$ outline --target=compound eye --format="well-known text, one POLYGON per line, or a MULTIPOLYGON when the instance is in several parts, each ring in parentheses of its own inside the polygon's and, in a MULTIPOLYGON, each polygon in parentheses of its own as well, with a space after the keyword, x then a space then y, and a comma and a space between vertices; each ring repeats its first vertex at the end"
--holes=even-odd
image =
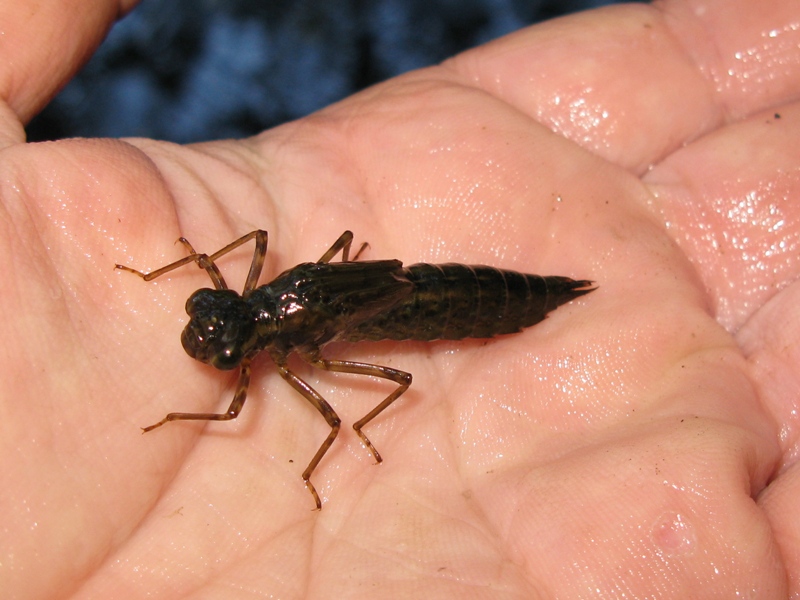
POLYGON ((201 288, 193 293, 187 300, 185 306, 186 313, 191 317, 195 316, 198 313, 202 313, 214 308, 215 305, 218 301, 214 293, 216 291, 208 288, 201 288))
POLYGON ((206 343, 206 336, 201 327, 200 328, 193 318, 183 331, 181 337, 181 343, 185 351, 190 357, 206 362, 203 356, 206 343))
POLYGON ((231 345, 216 353, 211 359, 211 364, 216 368, 222 370, 228 370, 236 368, 240 365, 242 358, 241 350, 232 345, 231 345))

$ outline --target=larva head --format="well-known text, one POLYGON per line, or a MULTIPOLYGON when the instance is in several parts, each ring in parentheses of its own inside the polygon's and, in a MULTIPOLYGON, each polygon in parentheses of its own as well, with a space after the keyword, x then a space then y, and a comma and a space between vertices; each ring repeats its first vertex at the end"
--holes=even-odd
POLYGON ((191 357, 222 370, 229 370, 237 367, 254 347, 257 341, 256 323, 250 308, 240 295, 231 290, 200 289, 192 294, 186 304, 186 311, 190 319, 182 334, 181 341, 184 348, 191 357))

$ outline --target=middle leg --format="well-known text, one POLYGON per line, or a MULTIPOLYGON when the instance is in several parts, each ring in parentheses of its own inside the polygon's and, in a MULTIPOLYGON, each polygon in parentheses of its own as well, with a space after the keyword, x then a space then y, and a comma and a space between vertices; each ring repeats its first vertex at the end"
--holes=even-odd
POLYGON ((342 262, 352 262, 356 261, 367 246, 368 248, 368 243, 364 242, 359 249, 355 256, 349 260, 349 254, 353 238, 352 232, 348 230, 343 233, 317 262, 322 264, 329 263, 341 250, 342 254, 342 262))
POLYGON ((303 356, 304 360, 317 367, 328 371, 371 376, 390 380, 398 384, 398 387, 366 415, 353 424, 353 428, 364 444, 379 464, 382 460, 380 454, 361 429, 386 409, 408 389, 412 382, 412 375, 407 372, 380 365, 350 361, 338 360, 329 360, 311 356, 303 356))
POLYGON ((341 425, 341 420, 326 400, 306 382, 286 367, 276 362, 276 366, 281 377, 311 403, 322 415, 331 428, 329 435, 323 442, 303 473, 302 477, 307 488, 314 498, 317 510, 321 510, 321 500, 314 486, 310 480, 311 475, 319 463, 330 448, 337 436, 341 425))

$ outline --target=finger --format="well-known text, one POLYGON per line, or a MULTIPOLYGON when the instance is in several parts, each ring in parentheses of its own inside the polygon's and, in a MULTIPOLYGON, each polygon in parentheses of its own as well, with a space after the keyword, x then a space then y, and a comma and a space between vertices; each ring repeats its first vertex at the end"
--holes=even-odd
POLYGON ((463 54, 445 64, 474 84, 501 98, 570 139, 635 172, 641 172, 684 143, 734 117, 787 100, 800 82, 800 63, 797 59, 798 32, 789 3, 775 0, 766 3, 738 0, 734 9, 729 2, 705 2, 703 12, 690 0, 671 0, 651 6, 629 5, 588 12, 534 26, 463 54))
POLYGON ((798 542, 800 538, 800 512, 798 508, 797 497, 800 492, 800 468, 796 463, 774 481, 759 501, 767 516, 772 526, 775 538, 785 562, 788 590, 786 597, 795 598, 800 594, 800 546, 798 542))
POLYGON ((800 283, 796 282, 778 294, 751 318, 738 334, 737 339, 744 351, 762 404, 779 426, 782 461, 777 475, 758 500, 770 522, 788 573, 789 597, 797 597, 800 593, 800 524, 797 496, 800 489, 800 473, 797 462, 800 433, 800 393, 800 377, 797 366, 800 356, 800 346, 797 341, 800 330, 800 311, 797 304, 800 299, 800 283))
POLYGON ((774 109, 718 131, 678 151, 649 173, 645 179, 655 196, 654 206, 660 213, 669 231, 693 263, 710 293, 718 320, 730 330, 737 330, 752 313, 790 281, 800 275, 800 206, 796 201, 800 188, 800 173, 797 168, 800 152, 796 142, 800 129, 800 104, 774 109))
POLYGON ((722 107, 727 117, 735 119, 795 99, 800 81, 800 33, 796 3, 784 0, 710 0, 667 0, 657 4, 664 13, 671 31, 679 40, 687 55, 691 56, 713 91, 714 101, 722 107))
POLYGON ((39 111, 87 59, 104 37, 114 20, 133 5, 133 0, 96 0, 77 2, 62 0, 48 0, 41 2, 4 2, 0 16, 3 32, 0 42, 0 52, 4 58, 0 67, 0 95, 23 124, 39 111))
POLYGON ((781 430, 780 440, 784 469, 796 463, 800 446, 800 375, 796 366, 800 363, 800 346, 797 341, 800 334, 800 282, 796 282, 780 292, 754 315, 737 334, 737 340, 747 357, 752 378, 756 383, 761 401, 781 430))

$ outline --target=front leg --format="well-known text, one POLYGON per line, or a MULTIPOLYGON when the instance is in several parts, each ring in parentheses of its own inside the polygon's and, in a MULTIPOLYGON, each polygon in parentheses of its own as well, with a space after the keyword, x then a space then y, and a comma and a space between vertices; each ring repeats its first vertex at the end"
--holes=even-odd
POLYGON ((240 366, 240 373, 235 394, 233 399, 228 409, 225 413, 169 413, 160 421, 150 426, 142 428, 144 434, 161 426, 170 421, 183 420, 207 420, 222 421, 231 420, 237 418, 245 402, 249 385, 251 372, 249 359, 244 359, 240 366))
POLYGON ((244 288, 243 294, 255 288, 263 266, 267 249, 268 233, 262 230, 253 230, 209 256, 203 253, 197 253, 186 238, 182 237, 177 240, 184 245, 189 253, 186 257, 153 271, 145 273, 124 265, 116 264, 115 268, 138 275, 146 281, 150 281, 165 274, 190 263, 197 263, 199 267, 205 269, 212 281, 216 289, 229 289, 220 271, 216 265, 215 260, 237 248, 252 239, 256 238, 256 246, 254 255, 244 288))

